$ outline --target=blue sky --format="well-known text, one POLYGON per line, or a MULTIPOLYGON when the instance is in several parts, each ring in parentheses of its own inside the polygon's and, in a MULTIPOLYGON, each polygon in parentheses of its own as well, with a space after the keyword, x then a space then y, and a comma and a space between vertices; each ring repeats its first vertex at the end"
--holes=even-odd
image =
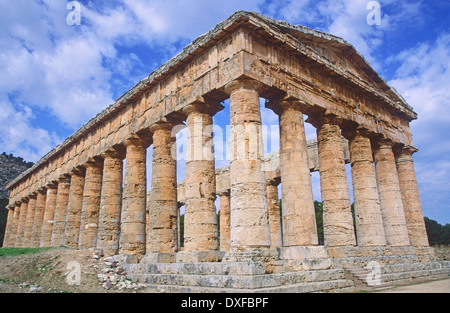
MULTIPOLYGON (((143 78, 179 52, 186 45, 238 10, 256 11, 274 18, 316 29, 342 37, 359 51, 379 74, 403 96, 419 115, 419 119, 411 123, 414 142, 420 151, 414 155, 424 215, 443 224, 450 223, 450 16, 450 2, 446 0, 378 1, 380 12, 380 24, 367 24, 367 16, 374 10, 367 0, 269 0, 175 0, 123 0, 81 1, 80 25, 69 25, 66 18, 72 11, 66 8, 68 0, 0 0, 0 152, 12 153, 35 162, 143 78)), ((277 118, 270 110, 262 109, 263 123, 269 126, 265 151, 277 150, 277 118)), ((215 122, 224 127, 229 114, 226 109, 215 117, 215 122)), ((313 174, 314 197, 320 200, 319 177, 313 174)), ((315 129, 308 125, 307 138, 315 138, 315 129)), ((178 172, 183 179, 183 164, 178 172)), ((219 166, 227 161, 218 161, 219 166)))

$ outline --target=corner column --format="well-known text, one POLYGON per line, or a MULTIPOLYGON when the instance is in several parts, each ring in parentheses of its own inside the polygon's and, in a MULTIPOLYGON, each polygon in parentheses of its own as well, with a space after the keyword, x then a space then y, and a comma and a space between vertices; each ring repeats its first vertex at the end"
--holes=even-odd
POLYGON ((80 236, 79 241, 79 248, 84 249, 95 248, 97 241, 98 220, 101 197, 101 193, 103 170, 103 162, 92 161, 84 164, 86 171, 81 214, 80 236))
POLYGON ((54 219, 56 205, 57 191, 57 187, 52 184, 46 187, 47 191, 43 221, 42 229, 41 233, 40 242, 40 247, 50 247, 51 245, 52 233, 53 229, 54 219))
POLYGON ((5 247, 9 247, 9 239, 11 235, 11 231, 13 226, 14 216, 14 209, 9 208, 7 209, 8 211, 7 218, 6 227, 4 235, 2 247, 7 248, 5 247))
POLYGON ((324 237, 325 245, 330 246, 351 246, 356 245, 350 199, 348 184, 345 166, 345 162, 340 129, 340 120, 331 115, 319 117, 313 123, 317 128, 318 152, 318 157, 321 192, 323 204, 323 217, 324 237))
POLYGON ((102 181, 100 205, 98 223, 97 248, 102 253, 105 255, 114 255, 118 254, 119 250, 120 220, 122 201, 123 158, 123 154, 114 148, 102 154, 104 162, 102 181))
POLYGON ((382 246, 386 245, 385 233, 384 230, 379 197, 373 161, 373 156, 370 139, 367 132, 363 129, 352 128, 343 132, 349 141, 352 180, 355 209, 356 231, 359 246, 382 246))
POLYGON ((176 148, 175 150, 176 139, 172 134, 173 123, 167 122, 159 122, 149 127, 153 134, 153 152, 152 169, 151 190, 149 208, 148 239, 149 246, 146 253, 173 253, 177 251, 178 245, 177 222, 177 212, 178 208, 177 199, 176 154, 176 148))
POLYGON ((14 247, 19 248, 25 247, 23 246, 24 240, 24 231, 26 222, 28 205, 28 200, 29 199, 25 198, 21 200, 20 205, 20 211, 17 229, 16 239, 15 242, 14 247))
POLYGON ((187 142, 186 165, 185 194, 184 244, 184 251, 209 251, 218 249, 218 220, 215 206, 216 192, 215 163, 212 128, 213 124, 212 117, 215 113, 224 108, 219 105, 213 105, 202 102, 188 105, 183 110, 187 117, 187 142))
POLYGON ((382 213, 383 221, 387 244, 393 246, 406 246, 410 245, 406 224, 405 215, 396 164, 393 149, 393 142, 389 140, 381 140, 375 141, 374 148, 374 155, 376 175, 382 213))
POLYGON ((146 193, 147 187, 146 164, 146 159, 148 143, 137 136, 123 141, 126 148, 126 161, 123 192, 123 197, 121 219, 121 228, 119 244, 119 254, 130 255, 135 255, 139 257, 145 254, 146 248, 146 193))
POLYGON ((412 246, 419 247, 428 247, 429 244, 422 209, 419 192, 414 166, 413 158, 412 155, 417 151, 414 147, 407 146, 395 149, 395 154, 398 176, 403 202, 407 229, 410 242, 412 246))
POLYGON ((261 128, 261 118, 259 97, 260 83, 252 80, 237 80, 228 84, 225 89, 230 96, 230 129, 231 133, 230 148, 231 220, 231 251, 242 251, 263 248, 270 248, 271 244, 268 210, 266 180, 263 157, 264 152, 261 128))

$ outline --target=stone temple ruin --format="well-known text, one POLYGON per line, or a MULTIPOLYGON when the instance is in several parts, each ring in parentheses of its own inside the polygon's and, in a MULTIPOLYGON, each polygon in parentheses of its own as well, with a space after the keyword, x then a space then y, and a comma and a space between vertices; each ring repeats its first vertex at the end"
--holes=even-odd
POLYGON ((379 76, 353 47, 340 38, 300 26, 294 26, 254 13, 239 11, 187 46, 183 51, 145 78, 7 186, 10 194, 8 219, 4 247, 37 247, 60 246, 99 250, 105 255, 116 255, 126 268, 130 276, 156 290, 206 292, 224 291, 273 292, 349 291, 354 288, 358 270, 378 264, 381 280, 395 284, 414 278, 432 278, 448 276, 450 264, 438 261, 428 243, 412 157, 417 150, 413 145, 409 124, 417 115, 404 99, 379 76), (213 115, 224 109, 222 102, 230 99, 230 165, 216 171, 211 127, 213 115), (266 157, 263 153, 259 97, 266 98, 266 106, 280 117, 280 151, 266 157), (186 181, 177 183, 174 126, 187 123, 186 181), (319 246, 310 172, 319 170, 323 215, 324 244, 319 246), (308 144, 305 137, 303 114, 317 130, 317 142, 308 144), (353 221, 345 163, 350 161, 355 208, 355 225, 353 221), (179 233, 179 207, 185 205, 184 247, 180 250, 179 233), (152 171, 147 174, 146 151, 153 144, 152 171), (220 197, 220 230, 215 205, 216 197, 220 197), (280 212, 277 185, 281 183, 282 212, 280 212), (150 193, 147 198, 147 175, 151 175, 150 193))

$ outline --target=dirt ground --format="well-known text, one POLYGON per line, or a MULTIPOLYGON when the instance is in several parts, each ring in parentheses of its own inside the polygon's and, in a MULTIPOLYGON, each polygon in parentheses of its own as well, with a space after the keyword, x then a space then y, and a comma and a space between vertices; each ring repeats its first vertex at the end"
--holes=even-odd
MULTIPOLYGON (((106 258, 98 257, 90 250, 75 250, 67 248, 55 248, 35 253, 14 256, 0 257, 0 293, 135 293, 148 292, 143 287, 132 282, 124 273, 120 271, 120 267, 111 267, 106 258), (79 266, 78 272, 74 266, 79 266)), ((450 247, 436 247, 436 255, 439 260, 450 260, 450 247)), ((442 288, 442 284, 450 288, 449 284, 450 280, 438 284, 438 288, 442 288)), ((433 288, 434 284, 424 285, 423 288, 433 288)))
MULTIPOLYGON (((104 259, 100 257, 94 257, 94 252, 87 250, 75 250, 67 248, 55 248, 36 253, 24 254, 25 255, 0 257, 0 293, 106 293, 129 292, 143 292, 137 288, 126 288, 119 290, 118 285, 109 284, 106 288, 104 281, 98 277, 99 274, 107 277, 105 273, 110 272, 109 274, 112 278, 113 270, 108 270, 104 259)), ((115 277, 121 277, 119 274, 115 277)))

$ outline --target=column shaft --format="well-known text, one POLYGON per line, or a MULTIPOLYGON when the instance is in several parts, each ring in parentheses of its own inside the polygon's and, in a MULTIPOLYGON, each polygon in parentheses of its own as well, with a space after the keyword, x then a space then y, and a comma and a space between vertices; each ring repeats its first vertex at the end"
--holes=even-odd
POLYGON ((153 253, 166 252, 176 252, 178 247, 177 224, 177 188, 176 165, 176 156, 171 154, 176 152, 175 148, 176 138, 172 136, 172 124, 163 122, 152 125, 151 129, 153 133, 153 150, 152 169, 151 190, 149 208, 148 239, 149 246, 147 252, 153 253))
POLYGON ((97 247, 100 251, 106 255, 117 255, 119 251, 120 219, 122 199, 122 188, 123 162, 121 157, 116 153, 107 153, 103 155, 104 163, 102 180, 101 195, 98 226, 97 247))
POLYGON ((10 209, 8 209, 7 220, 6 227, 4 235, 2 247, 7 248, 5 247, 9 247, 9 239, 11 234, 12 226, 14 218, 14 210, 10 209))
POLYGON ((391 142, 382 139, 381 141, 377 142, 374 148, 374 155, 377 183, 379 193, 384 226, 386 237, 386 241, 388 245, 397 246, 406 246, 410 244, 407 230, 404 210, 395 160, 391 142))
POLYGON ((213 140, 212 135, 212 117, 206 108, 206 103, 195 105, 190 105, 185 108, 185 112, 187 112, 187 142, 186 165, 185 194, 184 244, 184 251, 201 251, 216 250, 218 247, 218 220, 215 205, 216 191, 215 168, 214 148, 212 144, 213 140))
POLYGON ((16 241, 14 246, 17 248, 21 248, 23 247, 24 239, 24 232, 27 214, 28 204, 28 199, 22 199, 22 201, 20 205, 20 211, 17 229, 16 241))
POLYGON ((323 221, 325 245, 330 246, 350 246, 356 244, 352 217, 348 184, 345 166, 344 155, 339 125, 330 118, 324 117, 317 127, 318 153, 318 158, 320 177, 320 182, 323 205, 323 221))
POLYGON ((31 246, 34 247, 39 247, 40 245, 40 240, 43 222, 45 208, 46 196, 46 189, 45 189, 38 191, 36 202, 36 205, 34 217, 33 228, 31 238, 31 246))
POLYGON ((356 227, 358 246, 369 246, 386 245, 382 216, 373 160, 370 138, 358 130, 353 130, 349 137, 349 144, 351 163, 351 169, 355 211, 356 227))
POLYGON ((261 118, 258 88, 260 87, 254 81, 238 80, 227 86, 230 96, 230 129, 231 133, 230 144, 230 173, 231 195, 231 250, 245 250, 257 248, 270 248, 270 238, 266 182, 263 159, 264 151, 261 129, 261 118))
POLYGON ((54 221, 52 233, 51 244, 52 247, 64 246, 64 238, 65 226, 66 214, 69 196, 70 182, 70 178, 63 178, 58 181, 58 186, 56 200, 56 204, 54 216, 54 221))
POLYGON ((65 231, 64 241, 64 245, 74 248, 78 248, 79 241, 79 237, 81 221, 81 212, 83 199, 84 183, 85 179, 84 176, 84 172, 77 172, 71 172, 71 182, 69 191, 69 195, 67 209, 65 231))
POLYGON ((15 205, 14 208, 14 213, 11 228, 9 237, 8 242, 8 247, 15 247, 16 241, 17 231, 20 213, 20 205, 15 205))
POLYGON ((268 207, 269 215, 269 222, 271 234, 271 248, 275 249, 280 248, 283 244, 281 225, 281 214, 279 202, 278 191, 278 185, 270 182, 267 186, 268 207))
POLYGON ((81 222, 80 229, 79 248, 84 249, 95 248, 97 241, 98 219, 101 197, 101 193, 103 169, 103 163, 89 162, 85 164, 86 172, 81 213, 81 222))
POLYGON ((221 193, 220 196, 220 251, 230 251, 230 197, 229 193, 221 193))
POLYGON ((416 150, 406 147, 398 150, 397 149, 396 160, 399 182, 402 196, 409 239, 412 246, 419 247, 425 247, 429 246, 428 238, 425 225, 420 198, 418 186, 415 172, 413 159, 412 155, 416 150))
POLYGON ((293 102, 287 101, 281 104, 282 111, 279 115, 280 129, 280 170, 281 180, 283 231, 283 246, 306 246, 318 244, 318 239, 311 179, 308 158, 307 145, 303 119, 303 115, 293 102))
POLYGON ((51 245, 52 234, 53 228, 55 211, 56 207, 57 190, 58 189, 52 186, 47 186, 47 192, 45 205, 45 209, 42 228, 40 240, 40 247, 50 247, 51 245))
POLYGON ((33 194, 29 200, 28 204, 27 215, 24 232, 24 238, 23 247, 27 247, 28 248, 32 247, 31 237, 32 235, 33 225, 34 221, 34 217, 36 206, 37 198, 36 200, 37 195, 33 194))
POLYGON ((146 233, 145 229, 146 223, 146 192, 147 188, 146 167, 146 146, 140 139, 132 139, 125 141, 126 151, 126 162, 124 182, 121 222, 121 229, 119 245, 119 254, 131 254, 141 256, 145 254, 146 248, 146 233))

